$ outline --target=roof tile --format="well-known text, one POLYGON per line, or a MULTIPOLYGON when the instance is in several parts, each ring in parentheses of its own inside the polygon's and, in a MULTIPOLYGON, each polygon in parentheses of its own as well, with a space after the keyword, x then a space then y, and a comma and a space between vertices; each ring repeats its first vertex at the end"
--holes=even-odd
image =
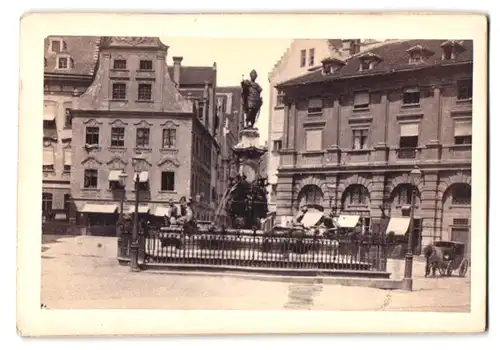
POLYGON ((98 55, 95 54, 98 48, 100 37, 90 36, 52 36, 46 38, 44 44, 44 54, 46 65, 44 69, 44 73, 54 73, 64 75, 84 75, 91 76, 94 72, 98 55), (73 67, 71 68, 62 70, 57 68, 57 57, 60 55, 69 55, 73 61, 73 67), (50 47, 51 39, 58 39, 62 40, 61 52, 57 53, 52 52, 50 47))
POLYGON ((460 41, 465 49, 463 52, 459 52, 454 60, 442 60, 442 49, 441 45, 447 40, 401 40, 397 41, 391 41, 367 51, 373 54, 379 56, 382 60, 374 66, 374 68, 367 71, 359 71, 359 56, 366 55, 366 51, 360 54, 352 56, 346 60, 346 65, 337 70, 334 74, 324 75, 321 70, 315 71, 287 81, 279 85, 280 87, 316 83, 350 77, 354 77, 379 73, 381 74, 386 73, 412 69, 418 69, 425 67, 473 61, 473 44, 472 40, 466 40, 460 41), (422 62, 416 66, 409 63, 409 54, 407 50, 420 44, 425 49, 433 53, 422 62))

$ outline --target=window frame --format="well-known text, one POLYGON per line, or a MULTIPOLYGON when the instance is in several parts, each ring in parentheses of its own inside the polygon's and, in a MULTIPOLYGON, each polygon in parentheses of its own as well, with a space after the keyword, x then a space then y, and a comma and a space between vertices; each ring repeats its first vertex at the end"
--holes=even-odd
POLYGON ((138 101, 152 101, 152 84, 146 83, 142 83, 138 84, 138 101))
POLYGON ((300 52, 300 68, 302 68, 306 66, 307 60, 307 51, 306 49, 302 49, 300 52))
POLYGON ((61 39, 51 39, 50 42, 50 51, 53 53, 59 53, 63 51, 63 43, 61 39), (54 44, 56 41, 59 45, 59 49, 58 50, 54 50, 54 44))
POLYGON ((161 173, 160 190, 163 192, 174 192, 175 190, 175 172, 173 171, 162 171, 161 173), (170 181, 171 179, 171 183, 169 183, 169 179, 170 178, 166 177, 170 175, 171 176, 170 181))
POLYGON ((88 168, 90 169, 84 169, 84 188, 87 189, 97 189, 98 187, 98 170, 93 168, 88 168))
POLYGON ((308 65, 309 67, 314 66, 315 58, 315 48, 310 48, 308 51, 309 56, 308 57, 308 65))
POLYGON ((43 192, 42 195, 42 213, 45 213, 53 210, 53 201, 54 197, 53 193, 47 192, 43 192))
POLYGON ((366 90, 362 91, 356 91, 354 92, 353 101, 353 110, 356 111, 364 111, 369 110, 370 106, 371 96, 370 91, 366 90), (356 95, 358 94, 367 94, 368 98, 368 103, 356 105, 356 95))
POLYGON ((451 194, 451 204, 454 205, 464 205, 468 206, 471 205, 471 199, 472 201, 471 192, 471 187, 472 186, 461 183, 462 184, 455 184, 452 189, 451 194), (463 192, 459 195, 457 195, 459 189, 465 190, 465 192, 463 192))
POLYGON ((150 128, 137 128, 136 131, 136 148, 143 148, 141 149, 149 148, 150 144, 150 128), (142 136, 138 135, 141 131, 145 134, 142 136), (142 143, 140 143, 140 140, 142 140, 142 143))
POLYGON ((123 127, 113 127, 111 128, 110 137, 110 146, 112 147, 123 148, 125 145, 125 128, 123 127), (121 145, 120 143, 119 141, 121 141, 121 145), (123 132, 118 132, 121 131, 123 132))
POLYGON ((177 135, 176 131, 178 131, 174 128, 164 128, 162 131, 162 148, 165 149, 176 149, 176 143, 177 135), (168 140, 168 142, 164 141, 168 140))
POLYGON ((324 106, 324 99, 322 98, 317 97, 313 97, 308 99, 307 114, 310 115, 318 115, 323 114, 324 106), (315 100, 319 100, 321 105, 320 107, 311 107, 311 102, 315 100))
POLYGON ((402 103, 403 106, 416 106, 420 105, 421 91, 418 87, 413 89, 408 88, 403 90, 402 103), (416 91, 410 91, 412 90, 418 90, 416 91))
POLYGON ((116 70, 127 70, 127 60, 122 58, 118 58, 113 60, 113 69, 116 70), (117 66, 121 65, 117 63, 124 63, 124 66, 122 67, 117 67, 117 66))
POLYGON ((139 71, 153 71, 153 60, 149 59, 141 59, 139 62, 139 71), (150 64, 151 66, 151 68, 144 68, 145 65, 149 66, 150 64))
MULTIPOLYGON (((87 145, 99 145, 100 137, 100 128, 97 126, 87 126, 85 129, 85 141, 87 145), (89 138, 97 138, 97 142, 88 142, 89 140, 89 138)), ((90 140, 93 141, 95 140, 90 140)))
POLYGON ((457 101, 471 101, 473 98, 473 80, 472 78, 470 79, 466 79, 458 80, 457 83, 457 101), (465 96, 461 97, 461 88, 465 88, 466 90, 465 96))
POLYGON ((355 150, 366 150, 368 147, 368 134, 369 130, 366 128, 354 129, 352 131, 352 149, 355 150), (356 148, 356 137, 359 137, 360 141, 359 144, 359 148, 356 148))
POLYGON ((71 112, 70 112, 72 108, 65 108, 65 115, 64 128, 66 129, 70 129, 72 126, 72 117, 71 112))
POLYGON ((126 100, 127 96, 127 84, 122 82, 113 82, 112 85, 112 100, 120 100, 118 101, 126 100), (120 89, 123 88, 123 91, 120 89))
POLYGON ((67 56, 58 56, 57 59, 57 69, 60 70, 65 70, 70 69, 70 58, 67 56), (66 66, 65 67, 61 67, 61 64, 62 60, 65 60, 66 64, 66 66))

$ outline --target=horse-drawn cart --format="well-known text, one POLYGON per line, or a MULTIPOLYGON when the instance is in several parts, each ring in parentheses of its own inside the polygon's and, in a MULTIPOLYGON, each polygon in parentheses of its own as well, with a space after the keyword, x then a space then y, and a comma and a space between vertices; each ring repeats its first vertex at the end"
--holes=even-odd
POLYGON ((433 269, 437 268, 442 276, 451 276, 453 272, 457 270, 460 277, 465 277, 470 264, 469 258, 465 254, 465 244, 461 242, 451 241, 437 241, 427 248, 425 253, 427 260, 426 276, 428 275, 432 266, 433 269))

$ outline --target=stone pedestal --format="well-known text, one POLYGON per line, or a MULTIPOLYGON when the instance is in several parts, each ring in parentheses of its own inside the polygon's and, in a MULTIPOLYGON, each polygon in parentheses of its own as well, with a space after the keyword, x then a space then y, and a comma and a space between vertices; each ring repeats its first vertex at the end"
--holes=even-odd
POLYGON ((237 149, 241 149, 254 147, 258 148, 260 147, 259 142, 259 136, 260 136, 257 128, 248 128, 240 131, 240 142, 233 148, 237 149))

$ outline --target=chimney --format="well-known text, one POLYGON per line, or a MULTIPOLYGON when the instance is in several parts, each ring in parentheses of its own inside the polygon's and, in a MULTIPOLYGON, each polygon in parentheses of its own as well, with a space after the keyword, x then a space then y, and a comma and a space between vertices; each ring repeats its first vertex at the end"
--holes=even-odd
POLYGON ((342 39, 342 47, 341 51, 342 53, 342 57, 346 58, 352 55, 359 53, 360 49, 360 39, 342 39))
POLYGON ((173 58, 173 79, 174 81, 177 85, 178 87, 180 84, 180 75, 181 63, 184 57, 176 56, 174 57, 173 58))

